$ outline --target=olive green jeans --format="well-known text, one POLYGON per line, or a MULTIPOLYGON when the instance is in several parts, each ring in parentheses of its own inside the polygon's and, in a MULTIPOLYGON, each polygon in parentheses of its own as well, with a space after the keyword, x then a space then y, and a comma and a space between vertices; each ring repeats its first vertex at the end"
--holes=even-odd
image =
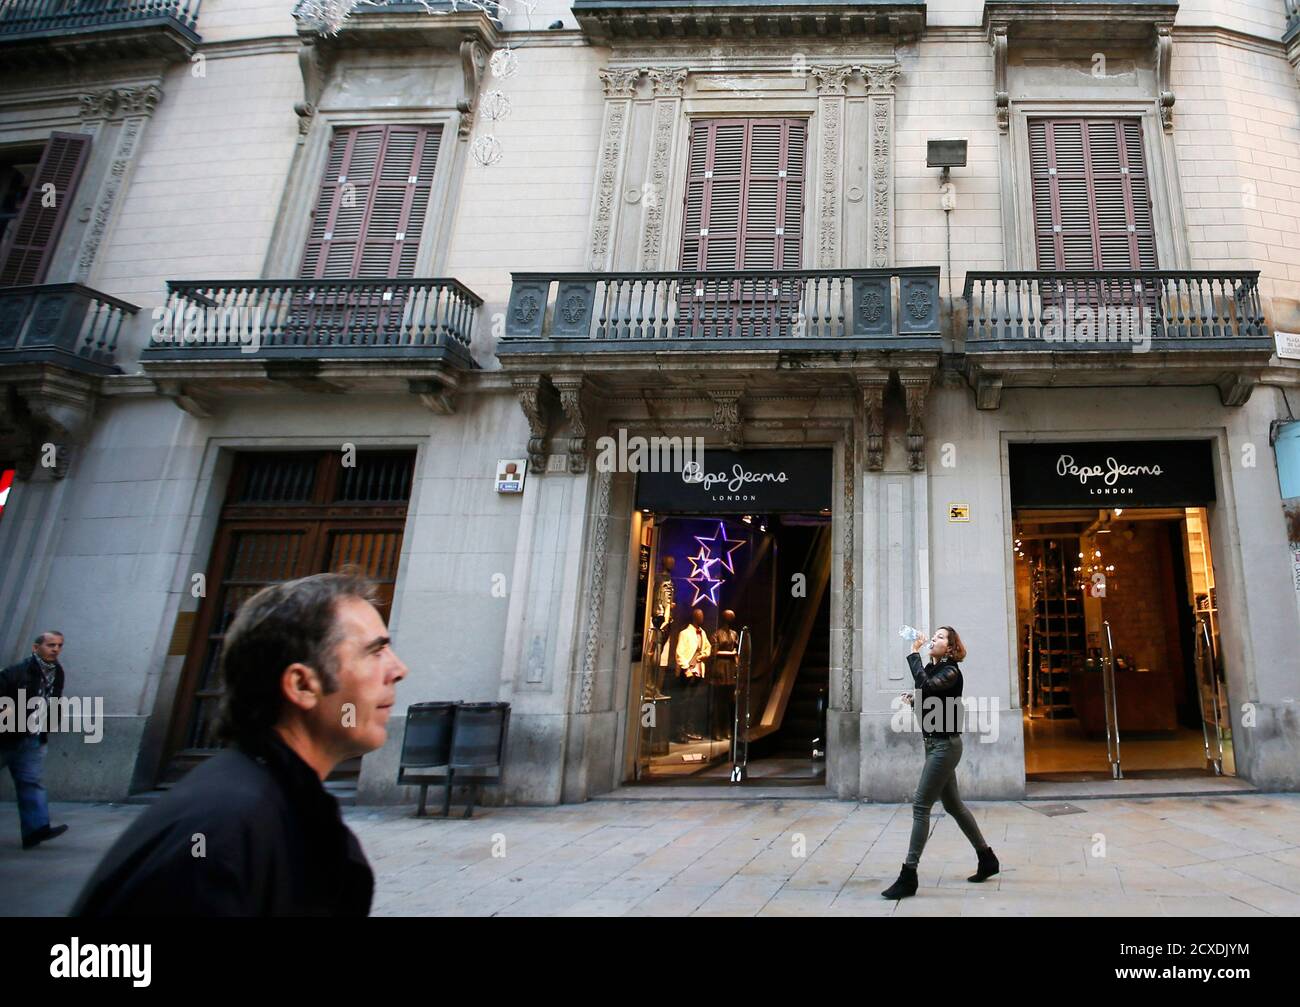
POLYGON ((960 799, 956 779, 956 769, 963 752, 962 740, 959 734, 947 737, 927 737, 923 739, 926 759, 919 784, 913 798, 913 823, 909 848, 905 864, 913 869, 917 866, 928 837, 931 809, 936 800, 941 800, 944 810, 952 816, 977 852, 987 845, 970 811, 960 799))

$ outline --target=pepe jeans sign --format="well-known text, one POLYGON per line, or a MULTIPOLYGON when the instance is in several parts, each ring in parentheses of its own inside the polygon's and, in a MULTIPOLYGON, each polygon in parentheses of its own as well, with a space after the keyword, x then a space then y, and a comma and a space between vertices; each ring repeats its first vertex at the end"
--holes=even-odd
POLYGON ((1209 441, 1127 441, 1013 444, 1009 448, 1012 505, 1016 507, 1123 506, 1200 506, 1215 500, 1211 445, 1209 441))
POLYGON ((822 449, 733 451, 706 448, 699 459, 688 461, 678 470, 667 472, 643 472, 638 475, 637 507, 662 512, 817 512, 831 507, 831 451, 822 449))

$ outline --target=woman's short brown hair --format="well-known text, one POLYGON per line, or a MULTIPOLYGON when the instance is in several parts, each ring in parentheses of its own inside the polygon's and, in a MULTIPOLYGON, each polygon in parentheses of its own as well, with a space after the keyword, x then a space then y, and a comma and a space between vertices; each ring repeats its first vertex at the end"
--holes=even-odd
POLYGON ((947 632, 948 646, 947 656, 951 656, 952 659, 959 662, 965 660, 967 653, 966 649, 957 631, 952 626, 941 626, 940 628, 947 632))

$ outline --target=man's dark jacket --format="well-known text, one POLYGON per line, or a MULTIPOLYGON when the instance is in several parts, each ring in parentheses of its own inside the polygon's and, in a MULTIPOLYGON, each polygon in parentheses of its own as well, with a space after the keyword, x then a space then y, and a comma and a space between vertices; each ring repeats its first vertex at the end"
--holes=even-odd
MULTIPOLYGON (((34 654, 0 671, 0 697, 7 697, 17 704, 19 689, 25 690, 25 699, 29 701, 40 695, 42 672, 34 654)), ((28 711, 24 709, 16 709, 16 731, 0 731, 0 749, 13 749, 25 738, 29 736, 26 730, 28 711)), ((55 676, 52 698, 60 698, 63 694, 65 677, 62 665, 55 661, 55 676)), ((44 744, 48 739, 48 732, 41 732, 40 741, 44 744)))
POLYGON ((110 849, 78 899, 71 915, 86 917, 125 916, 367 916, 375 879, 358 841, 342 821, 336 799, 324 789, 318 775, 273 732, 255 745, 225 750, 193 770, 155 805, 139 817, 110 849))

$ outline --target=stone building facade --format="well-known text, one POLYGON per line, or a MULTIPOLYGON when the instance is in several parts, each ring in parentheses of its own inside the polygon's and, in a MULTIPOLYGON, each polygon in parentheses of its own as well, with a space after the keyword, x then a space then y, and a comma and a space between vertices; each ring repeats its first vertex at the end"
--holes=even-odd
MULTIPOLYGON (((110 800, 151 788, 202 754, 210 656, 245 556, 249 585, 361 557, 383 583, 396 647, 412 670, 399 700, 504 700, 512 704, 507 800, 530 803, 581 801, 635 775, 638 478, 593 464, 596 439, 616 433, 703 437, 708 448, 831 450, 827 789, 842 798, 905 799, 915 777, 915 740, 891 730, 892 701, 906 684, 897 626, 943 620, 963 627, 968 691, 1000 700, 999 743, 969 746, 962 786, 976 799, 1026 793, 1010 468, 1015 444, 1203 441, 1222 657, 1237 775, 1266 790, 1300 786, 1300 605, 1270 436, 1300 402, 1300 363, 1275 352, 1275 334, 1300 332, 1300 32, 1288 0, 805 2, 679 6, 658 0, 541 0, 532 6, 398 3, 360 6, 336 33, 320 32, 285 0, 184 0, 115 27, 0 14, 0 148, 11 205, 0 260, 18 263, 0 291, 0 466, 18 474, 0 519, 0 646, 11 661, 41 628, 63 629, 72 691, 103 697, 109 722, 97 748, 56 737, 47 779, 56 795, 110 800), (1071 282, 1084 300, 1112 287, 1161 323, 1146 349, 1046 344, 1041 315, 1071 282), (401 488, 376 498, 318 461, 352 447, 401 488), (258 330, 259 347, 182 338, 185 321, 219 315, 258 330), (528 459, 522 495, 495 492, 498 459, 528 459), (929 140, 963 139, 961 165, 927 165, 929 140), (728 185, 738 171, 749 219, 728 225, 728 185), (55 200, 42 218, 31 206, 48 180, 55 200), (1086 160, 1066 163, 1076 135, 1086 160)), ((359 801, 407 799, 395 782, 401 731, 360 765, 359 801)))

